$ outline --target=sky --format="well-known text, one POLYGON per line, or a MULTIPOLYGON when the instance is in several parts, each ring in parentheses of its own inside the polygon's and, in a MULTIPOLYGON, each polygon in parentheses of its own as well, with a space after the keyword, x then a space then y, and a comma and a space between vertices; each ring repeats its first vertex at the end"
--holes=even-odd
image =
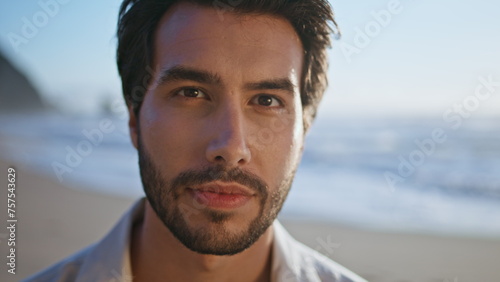
MULTIPOLYGON (((439 117, 457 104, 471 103, 476 116, 492 114, 500 115, 500 86, 491 87, 491 94, 474 105, 474 94, 483 81, 500 81, 500 1, 490 0, 437 1, 425 0, 337 0, 331 2, 336 14, 336 19, 342 32, 342 38, 335 41, 330 53, 329 87, 319 111, 319 118, 340 115, 357 116, 419 115, 439 117)), ((0 0, 0 49, 18 67, 25 72, 49 103, 65 108, 70 112, 95 112, 103 101, 121 98, 121 89, 115 61, 116 39, 115 34, 118 9, 121 0, 52 0, 14 1, 0 0)))

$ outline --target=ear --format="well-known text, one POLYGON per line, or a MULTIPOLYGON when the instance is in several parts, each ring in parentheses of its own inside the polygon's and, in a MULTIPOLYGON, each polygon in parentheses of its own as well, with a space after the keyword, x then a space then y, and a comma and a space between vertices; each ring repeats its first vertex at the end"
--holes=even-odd
POLYGON ((129 117, 129 123, 128 121, 130 136, 133 145, 137 150, 138 146, 139 124, 139 122, 138 117, 137 117, 132 105, 128 105, 129 117))

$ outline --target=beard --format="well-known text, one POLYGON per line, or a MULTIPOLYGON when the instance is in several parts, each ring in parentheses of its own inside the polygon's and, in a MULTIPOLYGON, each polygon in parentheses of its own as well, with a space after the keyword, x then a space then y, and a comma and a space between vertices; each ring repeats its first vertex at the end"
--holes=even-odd
POLYGON ((238 168, 228 169, 220 165, 209 166, 201 170, 188 170, 181 173, 170 181, 163 176, 159 168, 155 164, 141 141, 142 141, 139 133, 138 148, 141 179, 147 199, 158 217, 168 229, 184 246, 193 251, 201 254, 216 255, 233 255, 241 252, 253 245, 269 227, 273 223, 282 207, 289 191, 295 173, 295 169, 283 179, 277 188, 271 191, 264 181, 256 175, 238 168), (254 191, 259 204, 257 216, 248 223, 241 222, 241 230, 237 231, 231 231, 224 225, 231 220, 237 221, 233 212, 212 210, 202 206, 192 206, 180 202, 180 198, 189 186, 205 184, 213 181, 228 182, 235 182, 245 186, 254 191), (201 216, 210 223, 205 227, 197 228, 190 226, 189 219, 193 216, 201 216))

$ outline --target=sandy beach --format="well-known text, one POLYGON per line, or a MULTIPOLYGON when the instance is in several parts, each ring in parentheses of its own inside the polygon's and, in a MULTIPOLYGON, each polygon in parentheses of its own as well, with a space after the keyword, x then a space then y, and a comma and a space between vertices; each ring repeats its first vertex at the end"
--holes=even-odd
MULTIPOLYGON (((309 222, 287 219, 282 222, 292 235, 299 240, 330 257, 370 281, 394 282, 500 282, 500 240, 433 236, 428 235, 400 234, 368 231, 322 222, 309 222)), ((121 215, 135 200, 91 193, 66 187, 56 181, 16 167, 16 210, 18 222, 16 228, 16 275, 9 274, 5 263, 1 266, 0 281, 18 281, 44 268, 98 240, 111 228, 121 215)), ((5 262, 8 254, 8 230, 2 228, 0 240, 1 252, 5 262)), ((7 225, 6 196, 7 192, 5 188, 0 191, 2 202, 2 219, 7 225)), ((1 179, 6 179, 7 168, 16 164, 0 161, 1 179)))

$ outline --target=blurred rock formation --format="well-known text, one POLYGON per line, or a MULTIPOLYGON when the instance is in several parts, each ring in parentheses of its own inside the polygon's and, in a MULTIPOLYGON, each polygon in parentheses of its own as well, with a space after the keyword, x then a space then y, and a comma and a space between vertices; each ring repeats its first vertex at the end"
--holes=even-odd
POLYGON ((24 74, 8 61, 6 57, 0 52, 0 112, 4 113, 7 112, 15 112, 38 111, 44 110, 46 108, 38 92, 24 74))

